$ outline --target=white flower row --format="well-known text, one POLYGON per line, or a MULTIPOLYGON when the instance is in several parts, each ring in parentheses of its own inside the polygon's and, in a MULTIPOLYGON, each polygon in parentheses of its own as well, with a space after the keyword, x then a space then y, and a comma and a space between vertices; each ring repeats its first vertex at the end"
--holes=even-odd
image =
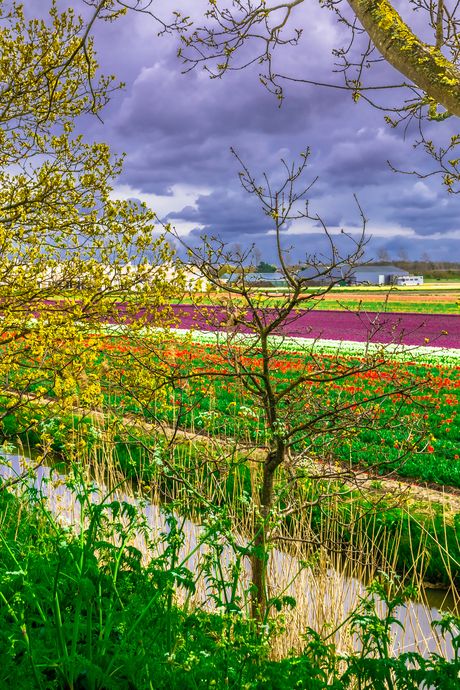
MULTIPOLYGON (((396 343, 390 344, 369 343, 354 341, 342 341, 330 339, 318 339, 284 336, 270 336, 272 346, 283 352, 306 352, 312 349, 325 355, 362 356, 381 353, 386 360, 413 362, 421 364, 427 364, 453 366, 460 366, 460 349, 428 346, 428 345, 419 346, 405 345, 396 343)), ((173 328, 169 332, 180 339, 185 338, 189 341, 202 344, 231 344, 235 346, 247 347, 251 340, 255 340, 256 336, 249 334, 238 334, 173 328)), ((112 325, 104 324, 105 331, 128 335, 129 327, 118 325, 112 325)), ((157 331, 166 334, 163 329, 149 329, 144 332, 152 334, 157 331)), ((144 328, 137 332, 140 337, 144 328)))
MULTIPOLYGON (((329 339, 320 339, 292 337, 271 336, 270 340, 273 346, 287 352, 314 349, 322 354, 358 356, 363 356, 367 354, 378 354, 380 351, 385 358, 397 361, 416 362, 422 364, 460 365, 460 349, 426 346, 411 346, 399 344, 378 344, 353 341, 341 341, 329 339)), ((206 331, 191 331, 184 329, 174 329, 174 333, 180 336, 191 335, 193 342, 205 344, 216 344, 220 342, 223 346, 229 337, 233 345, 247 345, 249 340, 253 340, 255 336, 247 334, 230 335, 206 331)))

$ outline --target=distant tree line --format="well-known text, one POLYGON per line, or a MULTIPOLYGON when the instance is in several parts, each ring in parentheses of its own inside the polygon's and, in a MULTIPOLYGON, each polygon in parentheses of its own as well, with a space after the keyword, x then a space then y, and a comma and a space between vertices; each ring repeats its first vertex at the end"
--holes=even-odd
MULTIPOLYGON (((395 266, 415 275, 422 275, 428 278, 437 279, 460 278, 460 262, 438 261, 433 261, 427 252, 423 253, 420 259, 412 260, 406 250, 402 248, 398 248, 396 257, 392 258, 387 250, 383 248, 378 248, 374 259, 368 265, 395 266)), ((280 268, 263 260, 259 249, 254 245, 252 249, 251 263, 242 267, 241 262, 244 252, 241 244, 235 243, 230 247, 229 254, 231 262, 219 267, 219 277, 226 274, 242 273, 246 274, 255 273, 269 273, 282 272, 280 268)), ((289 265, 289 269, 298 272, 305 266, 299 265, 289 265)))
POLYGON ((383 248, 379 248, 376 253, 376 257, 370 265, 393 265, 416 275, 422 275, 429 278, 437 278, 442 279, 460 277, 460 262, 438 261, 433 261, 427 252, 424 252, 419 260, 412 260, 406 250, 399 248, 397 252, 397 257, 392 259, 388 251, 383 248))

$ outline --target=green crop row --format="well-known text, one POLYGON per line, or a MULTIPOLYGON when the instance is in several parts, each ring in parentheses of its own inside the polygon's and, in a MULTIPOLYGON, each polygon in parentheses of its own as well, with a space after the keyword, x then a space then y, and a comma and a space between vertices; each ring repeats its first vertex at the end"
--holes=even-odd
POLYGON ((431 302, 425 302, 417 300, 405 301, 397 301, 389 300, 388 302, 382 301, 351 299, 347 299, 341 302, 339 297, 337 300, 326 300, 318 303, 315 308, 318 310, 354 311, 379 312, 400 313, 402 312, 430 314, 460 314, 460 310, 457 302, 447 301, 431 302))
MULTIPOLYGON (((397 468, 400 474, 417 480, 460 487, 460 418, 458 414, 458 389, 460 385, 460 368, 456 366, 402 362, 386 365, 376 374, 372 372, 350 376, 340 384, 312 384, 304 394, 320 397, 325 403, 335 404, 339 398, 343 402, 364 407, 373 396, 380 396, 375 428, 361 431, 352 440, 346 439, 337 451, 339 458, 363 467, 385 460, 380 471, 382 475, 397 468), (414 416, 422 417, 424 425, 431 430, 430 440, 407 459, 403 466, 399 468, 401 448, 405 442, 404 429, 386 421, 395 417, 408 420, 414 416), (408 399, 394 393, 393 373, 422 382, 430 378, 430 383, 408 399)), ((101 390, 106 408, 115 412, 118 417, 128 413, 138 415, 147 420, 160 419, 183 428, 192 428, 223 437, 240 438, 260 445, 269 441, 269 432, 262 411, 253 404, 239 383, 231 378, 218 375, 227 365, 211 344, 186 345, 175 353, 176 359, 189 362, 194 377, 168 390, 166 396, 159 397, 143 409, 123 387, 124 371, 129 369, 129 352, 122 351, 120 360, 112 360, 113 368, 119 367, 120 381, 115 385, 112 380, 101 380, 101 390)), ((306 365, 308 356, 295 352, 279 353, 271 365, 271 378, 280 391, 289 385, 306 365)), ((59 419, 48 420, 38 404, 22 414, 29 415, 29 436, 32 444, 37 443, 41 435, 53 426, 59 427, 59 419)), ((10 414, 1 421, 6 434, 15 434, 25 419, 10 414)), ((326 431, 312 445, 311 452, 321 459, 322 449, 329 439, 326 431)), ((296 414, 303 416, 310 414, 300 398, 296 414)), ((351 355, 343 360, 352 364, 359 361, 351 355)), ((326 365, 331 356, 322 355, 326 365)), ((87 419, 88 430, 93 425, 87 419)), ((104 351, 101 360, 108 355, 104 351)))

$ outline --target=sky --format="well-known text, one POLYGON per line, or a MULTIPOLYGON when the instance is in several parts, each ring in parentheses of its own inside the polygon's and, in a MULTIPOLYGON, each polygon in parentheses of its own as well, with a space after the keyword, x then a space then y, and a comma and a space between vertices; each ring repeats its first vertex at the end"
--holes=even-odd
MULTIPOLYGON (((415 149, 416 129, 391 128, 384 120, 384 113, 361 101, 354 103, 349 92, 287 81, 283 105, 259 83, 259 65, 226 74, 222 79, 210 79, 201 65, 187 74, 176 54, 179 43, 178 35, 158 37, 159 25, 148 16, 132 12, 115 22, 96 22, 93 34, 102 74, 114 74, 125 84, 102 113, 103 123, 88 116, 77 125, 88 139, 107 142, 114 153, 126 153, 123 172, 114 186, 114 198, 143 200, 165 222, 170 222, 187 243, 197 245, 200 235, 219 236, 230 245, 257 246, 264 260, 278 264, 272 220, 263 213, 260 202, 241 188, 238 176, 241 166, 230 151, 231 146, 258 180, 265 171, 275 189, 283 178, 282 158, 288 163, 300 160, 300 154, 310 148, 308 164, 299 187, 318 179, 308 193, 310 214, 320 216, 344 252, 352 249, 352 242, 339 234, 342 229, 358 238, 362 224, 355 196, 368 220, 366 258, 375 260, 377 248, 383 247, 395 258, 400 247, 415 261, 425 252, 434 260, 460 261, 460 195, 448 195, 439 175, 423 179, 391 171, 388 160, 398 169, 428 173, 437 168, 420 147, 415 149)), ((330 11, 311 1, 299 7, 292 23, 304 30, 298 47, 284 46, 277 51, 275 71, 295 77, 342 84, 341 74, 334 74, 333 48, 346 44, 345 30, 330 11)), ((292 247, 291 262, 302 261, 306 254, 327 254, 328 244, 318 220, 301 220, 288 225, 283 233, 284 248, 292 247)), ((154 9, 167 20, 173 9, 184 10, 200 23, 205 6, 201 0, 157 2, 154 9)), ((460 123, 454 118, 427 125, 426 136, 444 145, 460 128, 460 123)), ((375 83, 399 83, 404 79, 386 63, 369 70, 375 83)), ((72 0, 73 7, 84 14, 88 9, 82 0, 72 0)), ((395 91, 379 95, 381 103, 392 103, 395 91)), ((424 31, 421 17, 408 17, 424 31)))

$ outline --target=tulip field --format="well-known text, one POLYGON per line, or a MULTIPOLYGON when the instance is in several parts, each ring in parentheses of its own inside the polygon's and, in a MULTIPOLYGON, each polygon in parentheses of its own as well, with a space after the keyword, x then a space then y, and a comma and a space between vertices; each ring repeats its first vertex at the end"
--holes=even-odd
MULTIPOLYGON (((435 348, 423 350, 395 354, 395 361, 386 364, 383 369, 353 376, 338 384, 329 385, 311 384, 309 393, 333 403, 339 399, 358 407, 375 395, 380 395, 379 430, 367 430, 357 436, 351 445, 345 440, 340 454, 343 460, 350 459, 361 467, 370 465, 378 457, 390 461, 385 473, 395 465, 403 438, 395 427, 385 429, 385 418, 395 414, 403 417, 421 415, 432 434, 423 451, 415 455, 399 470, 399 474, 420 481, 460 487, 460 418, 457 414, 460 381, 460 351, 435 348), (393 377, 397 371, 399 376, 415 377, 418 382, 431 381, 412 400, 406 401, 393 392, 393 377)), ((267 430, 262 413, 250 401, 238 382, 228 375, 229 370, 224 351, 216 345, 212 334, 196 334, 194 342, 182 345, 165 346, 164 358, 185 373, 183 382, 170 389, 150 410, 151 417, 162 418, 170 423, 179 421, 181 428, 193 428, 232 438, 239 437, 261 445, 267 440, 267 430)), ((298 372, 314 365, 307 362, 309 355, 300 339, 285 342, 271 364, 271 375, 279 389, 286 387, 298 372)), ((102 357, 108 357, 121 374, 120 383, 129 376, 129 345, 122 338, 116 337, 106 343, 102 357)), ((141 409, 133 398, 107 382, 102 391, 107 405, 125 413, 140 413, 141 409)), ((345 366, 361 361, 358 343, 342 344, 340 357, 345 366)), ((325 367, 334 360, 337 343, 324 341, 321 359, 325 367)), ((248 363, 256 372, 258 363, 252 355, 248 363)), ((300 405, 299 414, 308 415, 308 394, 304 410, 300 405)), ((313 452, 321 459, 322 448, 319 443, 313 452)), ((140 352, 130 354, 139 357, 140 352)))
MULTIPOLYGON (((392 333, 396 342, 386 364, 377 371, 355 374, 333 384, 307 383, 304 406, 300 399, 296 414, 300 417, 309 415, 309 396, 319 396, 323 402, 333 405, 339 400, 357 408, 366 404, 367 400, 379 395, 378 424, 372 429, 359 431, 352 441, 344 438, 343 446, 338 449, 339 459, 364 467, 384 458, 387 463, 381 474, 395 468, 405 438, 395 425, 386 425, 385 420, 397 415, 406 419, 417 416, 430 431, 430 439, 397 472, 418 481, 460 487, 460 420, 457 413, 460 378, 460 322, 458 316, 408 314, 403 317, 386 315, 370 347, 378 350, 379 342, 388 342, 392 333), (395 374, 420 383, 420 389, 410 401, 394 393, 395 374)), ((146 359, 141 338, 135 343, 114 332, 101 340, 99 358, 89 375, 100 379, 100 392, 105 407, 119 414, 142 415, 228 438, 242 438, 260 446, 267 442, 269 432, 262 412, 231 374, 222 343, 218 347, 215 333, 202 314, 193 312, 191 306, 174 307, 179 324, 172 338, 164 344, 158 360, 146 359), (143 385, 147 390, 151 384, 147 368, 153 364, 160 376, 169 370, 176 378, 175 383, 162 386, 160 394, 141 401, 135 392, 137 376, 144 369, 143 385), (108 362, 110 371, 101 374, 101 364, 108 362)), ((277 353, 270 364, 270 374, 279 391, 288 386, 299 373, 313 368, 311 349, 313 338, 323 335, 315 345, 316 354, 325 370, 339 357, 344 367, 361 363, 370 321, 353 313, 336 313, 329 311, 302 315, 287 331, 273 340, 277 353)), ((320 461, 327 434, 311 450, 320 461)), ((257 373, 257 356, 250 354, 246 363, 257 373)), ((246 346, 251 334, 239 333, 246 346)), ((214 316, 220 318, 219 308, 214 308, 214 316)))
MULTIPOLYGON (((298 316, 280 329, 279 335, 291 337, 331 339, 333 340, 389 343, 397 341, 409 346, 422 346, 428 343, 437 347, 460 349, 460 318, 457 314, 414 313, 392 314, 369 312, 315 310, 309 311, 298 310, 298 316)), ((198 311, 190 305, 175 305, 173 309, 181 329, 197 329, 201 331, 212 331, 225 320, 225 315, 221 307, 203 307, 198 311)), ((245 331, 250 333, 249 326, 245 331)))

